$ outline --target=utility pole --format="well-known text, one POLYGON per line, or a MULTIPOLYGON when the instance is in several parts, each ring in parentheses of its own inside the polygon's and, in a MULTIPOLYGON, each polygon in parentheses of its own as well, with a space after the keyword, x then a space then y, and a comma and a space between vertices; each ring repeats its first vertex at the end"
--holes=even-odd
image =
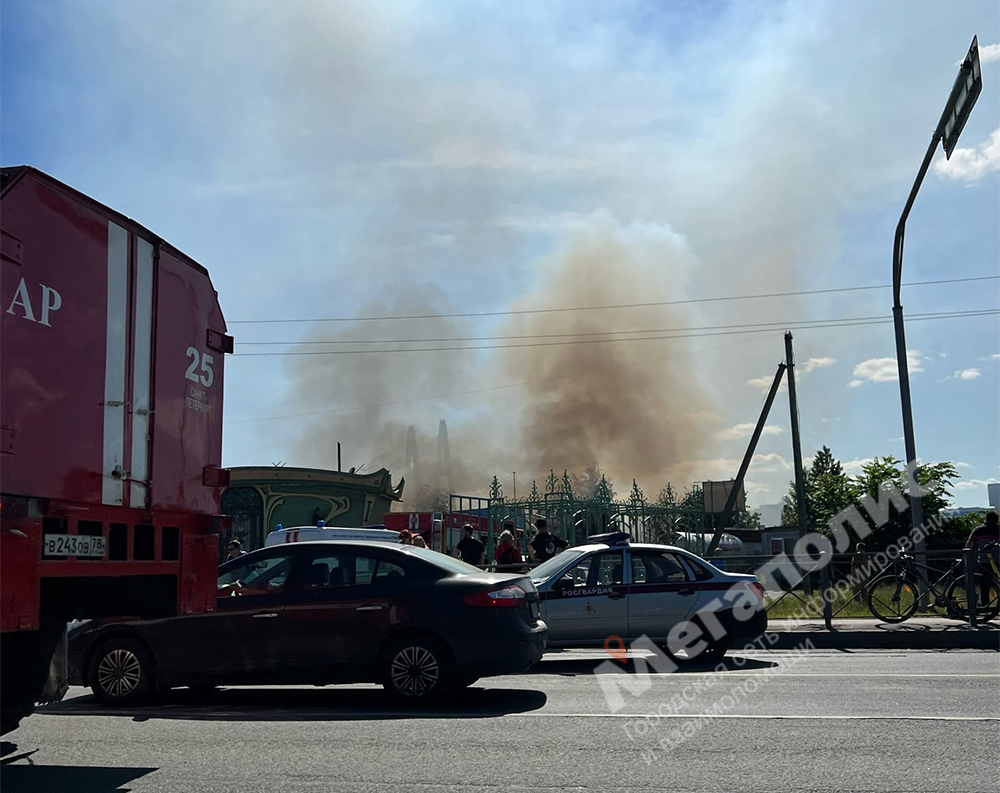
MULTIPOLYGON (((792 332, 785 332, 784 340, 785 344, 786 366, 789 398, 790 420, 792 440, 799 536, 803 538, 809 529, 807 511, 799 422, 799 416, 796 390, 792 332)), ((805 588, 807 594, 812 594, 811 574, 807 573, 805 577, 805 588)))
POLYGON ((777 391, 782 377, 786 367, 784 363, 779 363, 773 380, 756 426, 749 443, 742 462, 722 512, 721 526, 716 527, 713 511, 712 524, 713 536, 705 556, 710 557, 717 551, 722 534, 741 490, 748 469, 777 391))

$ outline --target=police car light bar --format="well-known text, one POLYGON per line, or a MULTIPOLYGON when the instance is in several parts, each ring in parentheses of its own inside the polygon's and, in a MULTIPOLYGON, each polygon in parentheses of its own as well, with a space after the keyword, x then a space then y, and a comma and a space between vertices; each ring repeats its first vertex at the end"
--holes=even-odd
POLYGON ((587 539, 592 542, 605 544, 611 546, 628 544, 631 538, 627 532, 614 532, 589 536, 587 539))

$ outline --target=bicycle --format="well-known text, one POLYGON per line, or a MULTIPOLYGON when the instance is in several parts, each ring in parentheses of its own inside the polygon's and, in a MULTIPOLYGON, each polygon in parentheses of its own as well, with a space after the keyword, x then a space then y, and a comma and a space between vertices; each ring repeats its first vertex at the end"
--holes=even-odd
MULTIPOLYGON (((919 588, 920 577, 918 571, 930 572, 926 566, 919 565, 911 554, 900 554, 892 572, 884 572, 872 580, 867 591, 868 607, 874 615, 888 623, 900 623, 910 618, 915 612, 923 596, 933 594, 933 606, 947 611, 949 617, 960 620, 968 620, 968 594, 966 590, 963 559, 959 559, 936 581, 929 581, 929 588, 922 593, 919 588)), ((975 576, 976 607, 978 620, 984 622, 994 619, 1000 612, 1000 572, 992 553, 987 552, 985 556, 991 569, 989 573, 977 572, 975 576)))

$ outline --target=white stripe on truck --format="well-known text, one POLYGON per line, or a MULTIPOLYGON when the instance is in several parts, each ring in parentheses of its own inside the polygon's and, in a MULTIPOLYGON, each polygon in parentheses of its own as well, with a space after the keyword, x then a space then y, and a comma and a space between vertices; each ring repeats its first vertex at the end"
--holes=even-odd
POLYGON ((108 505, 122 505, 124 492, 123 484, 124 464, 125 374, 127 346, 128 286, 128 232, 110 221, 108 227, 107 306, 106 314, 107 330, 105 372, 103 445, 103 471, 102 502, 108 505))
POLYGON ((132 417, 132 438, 130 506, 134 508, 143 508, 147 506, 147 483, 149 476, 149 459, 152 332, 153 246, 144 239, 138 238, 136 251, 135 286, 135 321, 131 403, 132 417))

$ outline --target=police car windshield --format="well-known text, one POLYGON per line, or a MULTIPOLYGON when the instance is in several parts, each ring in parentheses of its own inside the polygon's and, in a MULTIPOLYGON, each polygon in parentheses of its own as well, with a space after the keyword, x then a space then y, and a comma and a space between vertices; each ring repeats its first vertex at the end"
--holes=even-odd
POLYGON ((567 549, 531 570, 530 576, 533 583, 537 584, 543 582, 562 569, 574 559, 583 554, 581 550, 567 549))

